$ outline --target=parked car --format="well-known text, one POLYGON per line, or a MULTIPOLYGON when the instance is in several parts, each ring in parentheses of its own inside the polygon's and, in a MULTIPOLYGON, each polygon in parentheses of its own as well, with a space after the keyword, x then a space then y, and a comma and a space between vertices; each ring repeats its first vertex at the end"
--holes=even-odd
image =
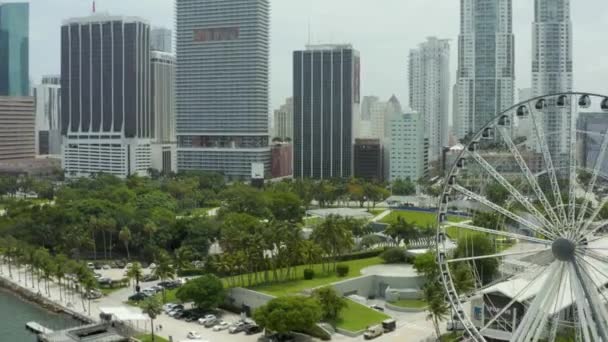
POLYGON ((152 296, 156 294, 158 292, 151 288, 146 288, 142 290, 141 291, 141 292, 149 296, 152 296))
POLYGON ((376 325, 370 327, 365 331, 363 335, 366 340, 372 339, 381 336, 384 332, 384 328, 380 325, 376 325))
POLYGON ((123 261, 116 261, 115 263, 118 269, 119 268, 124 268, 126 265, 127 264, 123 261))
POLYGON ((166 303, 168 304, 164 304, 163 307, 162 306, 164 312, 167 313, 173 310, 178 304, 174 303, 166 303))
POLYGON ((216 319, 216 316, 211 314, 208 314, 198 320, 198 322, 200 325, 204 325, 205 324, 207 320, 216 319))
POLYGON ((262 332, 263 329, 259 326, 256 324, 248 324, 245 329, 245 333, 248 335, 256 334, 262 332))
POLYGON ((94 278, 99 279, 103 276, 99 273, 95 272, 94 272, 94 278))
POLYGON ((178 318, 180 318, 175 316, 181 316, 182 311, 183 313, 183 308, 176 308, 169 312, 168 315, 171 317, 178 318))
POLYGON ((290 334, 280 333, 276 333, 268 336, 262 337, 257 341, 264 340, 266 340, 272 342, 292 342, 296 341, 294 336, 290 334))
POLYGON ((215 316, 214 317, 207 319, 203 325, 207 328, 210 328, 217 324, 219 321, 215 316))
POLYGON ((160 278, 156 275, 152 274, 147 274, 143 276, 141 280, 143 281, 141 282, 149 282, 154 281, 159 279, 160 278))
POLYGON ((394 319, 387 319, 382 322, 382 326, 384 330, 385 333, 393 331, 396 329, 396 320, 394 319))
POLYGON ((111 266, 107 264, 104 264, 102 267, 103 270, 110 270, 111 268, 111 266))
POLYGON ((157 267, 155 263, 152 263, 147 267, 152 270, 155 269, 157 268, 155 267, 157 267))
POLYGON ((233 334, 238 333, 245 330, 245 329, 248 325, 248 324, 242 321, 240 321, 230 326, 228 330, 230 334, 233 334))
POLYGON ((125 265, 125 269, 130 269, 132 267, 132 263, 128 263, 125 265))
POLYGON ((227 322, 223 321, 219 321, 219 323, 214 326, 213 327, 213 331, 220 331, 228 329, 230 326, 231 325, 227 322))
POLYGON ((85 298, 88 299, 97 299, 102 297, 103 296, 102 292, 101 292, 97 290, 90 290, 85 294, 85 298))
POLYGON ((101 270, 102 268, 102 264, 100 263, 94 263, 94 266, 95 270, 101 270))
POLYGON ((187 338, 190 339, 201 339, 202 337, 199 333, 194 331, 190 331, 189 333, 188 331, 187 338))
POLYGON ((87 264, 87 268, 92 269, 96 268, 95 267, 93 263, 92 262, 88 262, 87 264))
POLYGON ((98 283, 101 285, 111 285, 112 283, 112 279, 108 277, 102 277, 98 279, 98 283))
POLYGON ((370 308, 380 311, 382 311, 383 313, 384 309, 384 308, 378 305, 374 305, 376 304, 372 305, 371 304, 370 308))
POLYGON ((135 301, 135 302, 144 300, 149 297, 149 296, 142 292, 141 292, 133 294, 129 297, 128 298, 129 301, 135 301))

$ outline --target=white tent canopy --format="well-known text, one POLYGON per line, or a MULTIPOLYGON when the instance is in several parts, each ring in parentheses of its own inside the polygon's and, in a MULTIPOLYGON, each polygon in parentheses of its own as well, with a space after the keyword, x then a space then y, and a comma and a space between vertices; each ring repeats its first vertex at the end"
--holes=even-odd
POLYGON ((116 320, 121 321, 136 321, 147 320, 150 318, 145 315, 139 312, 134 311, 124 306, 118 307, 100 307, 99 309, 101 313, 105 315, 109 315, 113 316, 116 320))

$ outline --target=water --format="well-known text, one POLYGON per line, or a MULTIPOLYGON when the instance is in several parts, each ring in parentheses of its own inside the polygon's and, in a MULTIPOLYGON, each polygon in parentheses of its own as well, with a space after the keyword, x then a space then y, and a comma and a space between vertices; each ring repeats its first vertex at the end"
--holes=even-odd
POLYGON ((54 330, 60 330, 66 328, 80 325, 81 323, 66 315, 52 313, 34 304, 22 300, 8 292, 0 289, 0 342, 11 342, 15 341, 22 342, 32 342, 36 341, 36 335, 25 329, 25 324, 31 321, 35 321, 48 328, 54 330))

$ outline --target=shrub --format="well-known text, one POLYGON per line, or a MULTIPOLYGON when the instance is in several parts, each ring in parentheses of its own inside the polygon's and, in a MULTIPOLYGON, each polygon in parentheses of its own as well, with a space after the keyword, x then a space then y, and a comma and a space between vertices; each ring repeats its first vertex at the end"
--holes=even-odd
POLYGON ((349 272, 349 266, 345 264, 338 264, 336 267, 336 272, 339 277, 343 277, 347 275, 349 272))
POLYGON ((310 280, 314 278, 315 273, 313 269, 304 269, 303 273, 304 275, 304 279, 306 280, 310 280))
POLYGON ((384 248, 380 248, 376 249, 345 254, 341 255, 336 258, 339 261, 346 261, 355 260, 374 257, 379 256, 384 250, 384 248))
POLYGON ((384 261, 386 263, 391 264, 398 263, 402 263, 406 262, 406 257, 405 250, 401 248, 395 247, 394 248, 390 248, 383 252, 380 256, 384 261))
POLYGON ((179 271, 178 270, 177 274, 180 278, 181 277, 200 276, 205 274, 205 271, 200 269, 183 269, 179 271))

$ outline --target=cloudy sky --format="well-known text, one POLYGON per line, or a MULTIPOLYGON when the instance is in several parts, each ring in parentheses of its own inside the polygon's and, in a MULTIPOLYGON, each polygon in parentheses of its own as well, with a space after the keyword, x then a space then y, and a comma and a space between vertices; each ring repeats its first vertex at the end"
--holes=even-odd
MULTIPOLYGON (((406 72, 408 51, 429 36, 452 39, 452 84, 454 81, 457 37, 459 28, 459 0, 271 0, 272 11, 271 44, 271 106, 276 109, 291 93, 291 52, 303 48, 310 38, 312 43, 351 43, 360 51, 362 60, 362 95, 378 95, 384 99, 395 93, 405 104, 407 91, 406 72)), ((608 93, 608 0, 573 0, 572 5, 572 17, 574 33, 575 90, 608 93)), ((84 16, 90 13, 92 0, 30 0, 31 8, 30 24, 31 28, 31 76, 33 81, 38 82, 42 74, 59 73, 60 49, 60 27, 62 20, 69 17, 84 16)), ((531 25, 533 18, 533 0, 513 0, 514 28, 516 39, 516 88, 530 87, 531 39, 531 25)), ((173 27, 173 0, 97 0, 97 10, 116 14, 140 16, 150 21, 153 26, 173 27)))

